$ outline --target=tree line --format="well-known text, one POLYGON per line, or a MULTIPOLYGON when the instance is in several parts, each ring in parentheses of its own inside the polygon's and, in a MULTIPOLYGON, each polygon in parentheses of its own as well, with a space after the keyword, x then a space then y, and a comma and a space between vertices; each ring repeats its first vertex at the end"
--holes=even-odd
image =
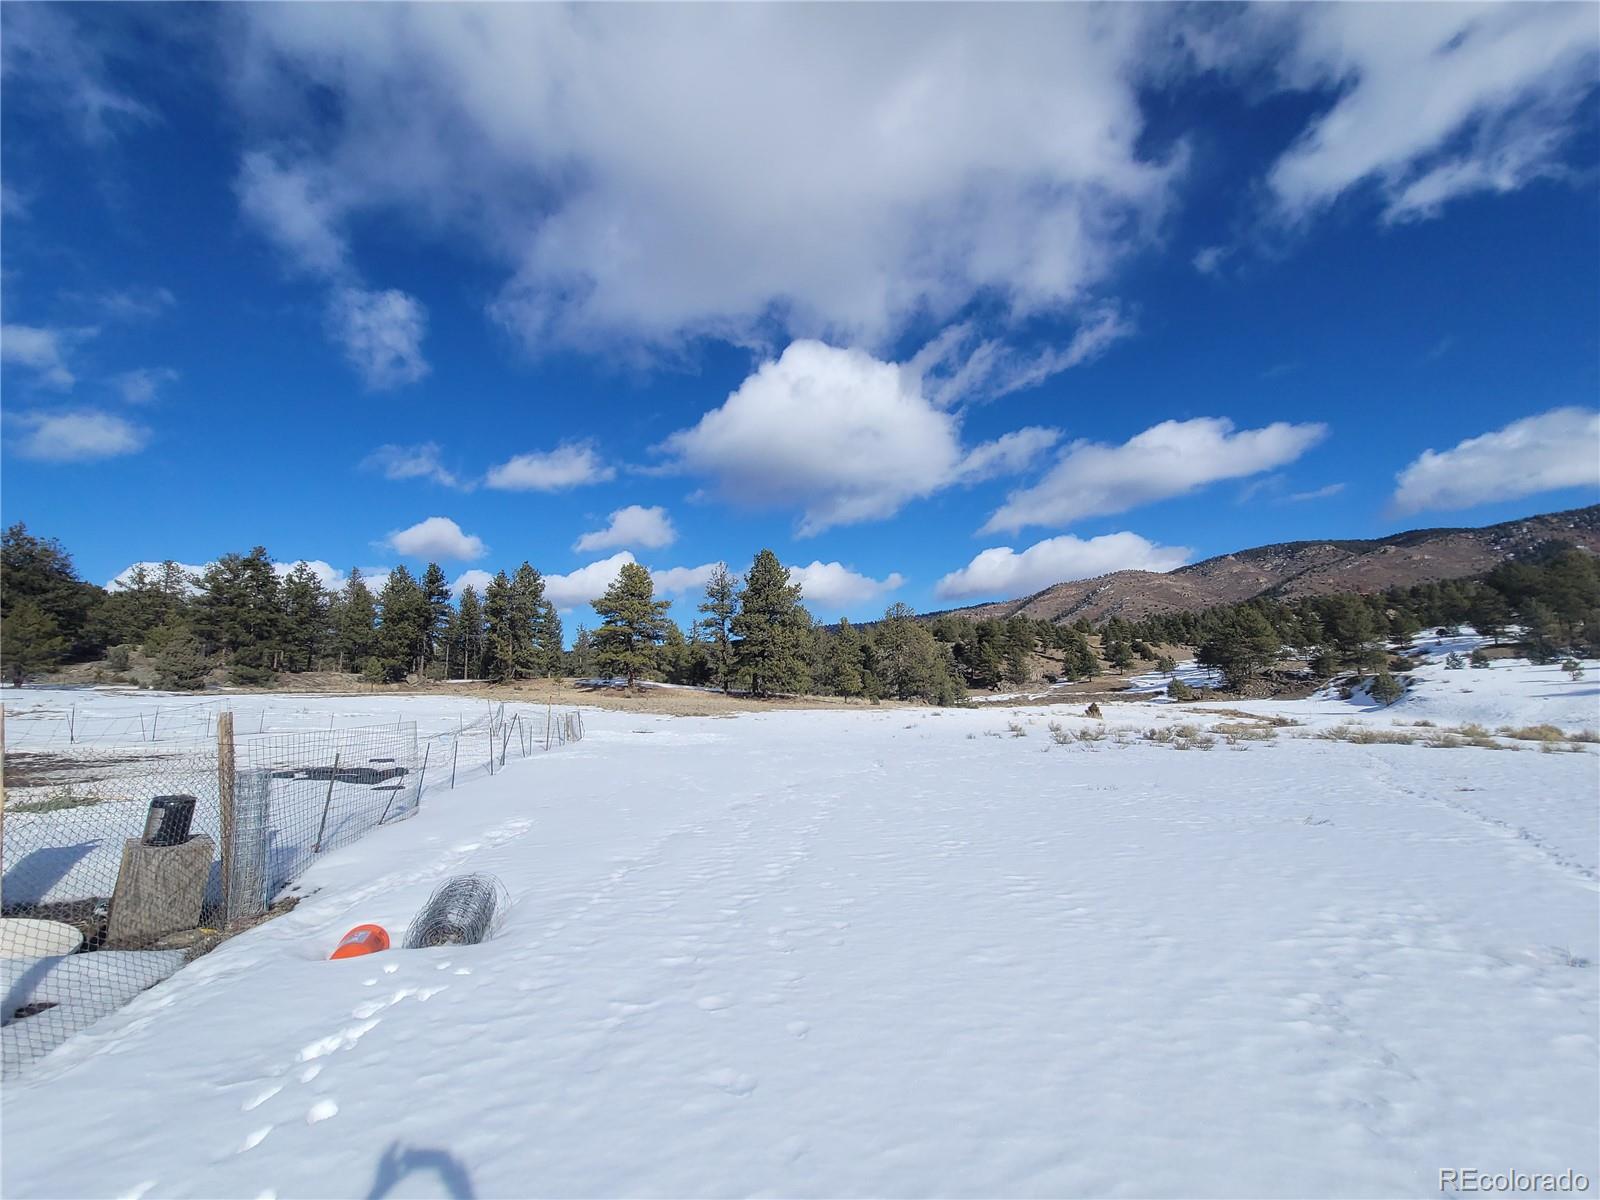
POLYGON ((1568 655, 1600 656, 1600 558, 1568 544, 1553 541, 1518 559, 1505 561, 1479 578, 1432 582, 1367 594, 1343 593, 1282 599, 1263 597, 1193 613, 1162 613, 1134 622, 1107 622, 1107 636, 1119 626, 1126 638, 1187 644, 1196 647, 1197 662, 1221 670, 1230 686, 1241 687, 1289 653, 1304 657, 1314 675, 1328 677, 1343 671, 1382 672, 1389 642, 1407 642, 1425 629, 1469 625, 1496 642, 1516 628, 1516 643, 1532 662, 1547 663, 1568 655))

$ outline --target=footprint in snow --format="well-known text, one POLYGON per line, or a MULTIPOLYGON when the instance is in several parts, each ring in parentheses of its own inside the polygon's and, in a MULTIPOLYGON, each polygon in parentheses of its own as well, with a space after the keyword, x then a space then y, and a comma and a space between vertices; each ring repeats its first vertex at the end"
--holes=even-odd
POLYGON ((337 1103, 329 1098, 316 1102, 307 1112, 306 1119, 307 1125, 314 1125, 335 1116, 339 1110, 337 1103))
POLYGON ((738 1096, 748 1096, 758 1087, 758 1080, 755 1076, 725 1068, 712 1071, 703 1076, 703 1081, 730 1094, 738 1096))
POLYGON ((696 1003, 701 1010, 709 1012, 720 1011, 732 1007, 734 1002, 730 998, 714 995, 701 998, 696 1003))

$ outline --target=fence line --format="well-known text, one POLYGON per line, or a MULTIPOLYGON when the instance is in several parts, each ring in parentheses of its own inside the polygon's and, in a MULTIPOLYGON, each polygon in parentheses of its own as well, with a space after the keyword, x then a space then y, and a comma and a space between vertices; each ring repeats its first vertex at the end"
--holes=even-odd
POLYGON ((479 717, 437 735, 419 736, 416 721, 338 728, 268 732, 265 717, 241 731, 227 709, 209 704, 108 719, 70 709, 0 712, 5 791, 0 802, 0 1074, 8 1078, 219 942, 227 929, 251 922, 322 854, 418 812, 432 765, 435 790, 503 770, 513 749, 524 758, 583 737, 581 713, 547 710, 544 748, 533 733, 531 714, 491 703, 479 717), (188 840, 159 846, 156 816, 175 807, 189 812, 188 840), (156 732, 157 715, 164 730, 189 731, 184 738, 156 732), (449 740, 449 779, 444 779, 445 740, 449 740))

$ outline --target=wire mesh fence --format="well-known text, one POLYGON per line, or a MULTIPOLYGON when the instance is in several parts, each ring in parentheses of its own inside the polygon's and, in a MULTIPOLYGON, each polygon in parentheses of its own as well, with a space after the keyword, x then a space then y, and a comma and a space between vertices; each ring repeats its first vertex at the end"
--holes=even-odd
POLYGON ((234 715, 211 704, 118 717, 37 708, 6 714, 0 929, 0 1075, 10 1077, 266 912, 279 894, 320 856, 418 812, 425 788, 452 789, 461 781, 502 771, 508 758, 532 756, 582 738, 581 714, 490 706, 473 721, 424 739, 413 720, 357 727, 266 732, 252 712, 236 731, 234 715))

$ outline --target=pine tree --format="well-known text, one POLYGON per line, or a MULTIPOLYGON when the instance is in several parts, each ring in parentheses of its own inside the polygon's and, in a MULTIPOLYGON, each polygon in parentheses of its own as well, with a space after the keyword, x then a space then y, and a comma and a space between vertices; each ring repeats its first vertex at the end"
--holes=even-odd
POLYGON ((1246 606, 1218 619, 1212 631, 1197 648, 1196 659, 1201 665, 1221 670, 1230 688, 1241 689, 1262 669, 1276 660, 1281 648, 1277 632, 1258 609, 1246 606))
POLYGON ((630 693, 635 690, 638 678, 655 664, 655 647, 665 635, 669 602, 654 600, 652 580, 648 571, 637 563, 624 563, 616 579, 592 605, 602 622, 594 635, 595 656, 600 670, 624 676, 630 693))
POLYGON ((462 590, 450 629, 447 657, 455 670, 460 670, 460 679, 473 679, 481 673, 481 659, 484 629, 482 608, 475 588, 468 584, 462 590))
POLYGON ((595 671, 593 640, 592 636, 586 627, 581 624, 577 627, 574 639, 573 648, 569 657, 567 669, 568 674, 580 680, 592 677, 595 671))
POLYGON ((403 564, 393 569, 378 596, 380 615, 377 656, 382 663, 384 679, 397 682, 419 669, 426 653, 432 617, 424 590, 419 582, 403 564))
POLYGON ((284 579, 281 587, 284 621, 285 668, 292 671, 306 671, 314 669, 319 654, 330 637, 330 598, 320 578, 308 564, 303 561, 298 563, 284 579))
POLYGON ((536 627, 539 622, 544 604, 544 584, 542 576, 525 560, 517 569, 510 583, 510 621, 511 657, 514 675, 538 675, 544 673, 541 657, 536 650, 536 627))
POLYGON ((377 646, 375 601, 359 569, 352 568, 337 605, 337 623, 336 646, 341 670, 358 673, 373 654, 377 646))
POLYGON ((1377 673, 1369 687, 1369 695, 1376 701, 1385 706, 1391 705, 1404 695, 1404 687, 1388 670, 1377 673))
POLYGON ((155 658, 154 665, 159 686, 171 690, 199 690, 204 687, 209 668, 201 641, 187 628, 177 627, 169 630, 163 628, 160 639, 161 647, 155 658))
POLYGON ((68 642, 60 633, 56 622, 34 599, 23 599, 10 603, 0 624, 0 656, 15 686, 20 686, 28 676, 58 664, 66 654, 68 642))
POLYGON ((31 601, 55 623, 56 635, 66 640, 65 657, 87 655, 99 649, 86 634, 91 611, 106 596, 102 589, 78 579, 71 557, 57 539, 40 539, 29 534, 25 525, 18 523, 7 528, 0 540, 0 621, 7 617, 14 602, 31 601))
POLYGON ((564 633, 560 615, 554 604, 548 599, 542 599, 536 617, 533 638, 534 661, 537 673, 545 677, 559 677, 562 673, 564 662, 564 633))
POLYGON ((763 697, 799 686, 804 676, 801 656, 801 634, 810 621, 800 606, 801 589, 769 548, 757 553, 739 596, 739 611, 729 623, 730 631, 739 641, 734 651, 741 675, 748 677, 752 695, 763 697))
POLYGON ((516 667, 516 652, 515 613, 510 579, 502 569, 486 587, 483 604, 485 627, 482 655, 482 671, 485 678, 496 681, 503 681, 512 677, 516 667))
POLYGON ((829 638, 826 646, 823 677, 824 685, 832 694, 845 697, 861 696, 863 689, 862 656, 862 640, 860 634, 848 620, 841 618, 836 634, 829 638))
POLYGON ((737 577, 729 572, 725 563, 719 562, 714 567, 706 585, 705 596, 697 611, 705 615, 698 624, 705 637, 712 682, 726 693, 731 690, 736 664, 732 643, 731 626, 737 612, 737 577))
POLYGON ((195 633, 220 650, 235 683, 260 684, 271 681, 282 653, 284 624, 278 577, 266 549, 257 545, 248 555, 226 554, 206 569, 200 581, 200 592, 195 605, 195 633))
POLYGON ((436 562, 429 562, 421 579, 421 583, 428 610, 427 642, 424 657, 427 664, 431 665, 442 656, 454 613, 451 602, 451 593, 444 571, 436 562))

